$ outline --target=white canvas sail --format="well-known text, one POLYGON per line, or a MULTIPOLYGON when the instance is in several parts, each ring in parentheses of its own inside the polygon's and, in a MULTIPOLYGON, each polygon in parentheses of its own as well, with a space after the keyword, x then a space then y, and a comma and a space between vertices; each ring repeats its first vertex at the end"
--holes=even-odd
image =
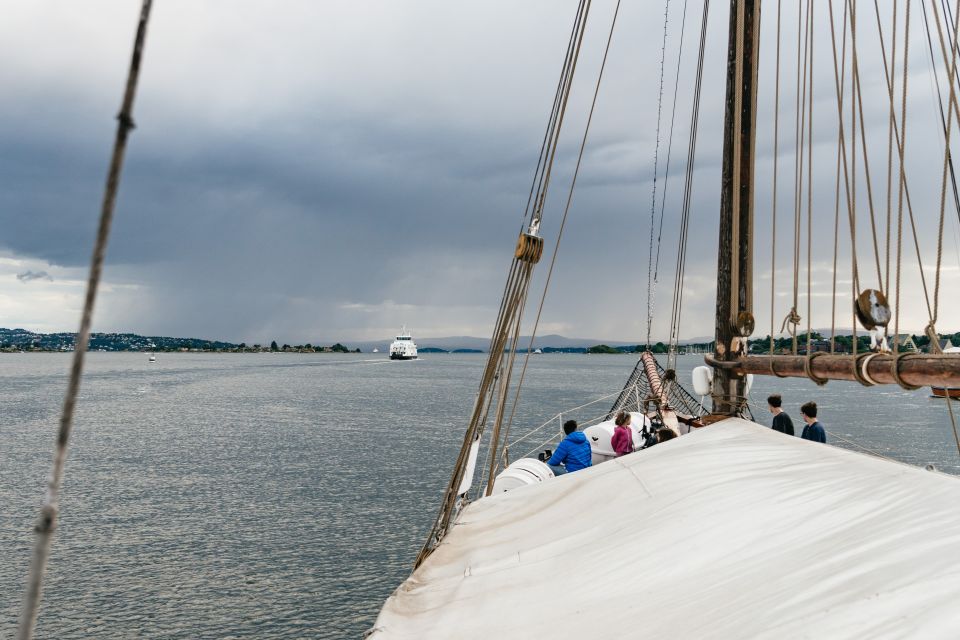
POLYGON ((899 637, 954 638, 960 636, 960 484, 957 478, 782 435, 742 419, 730 419, 655 447, 543 483, 479 500, 466 508, 443 543, 386 602, 371 633, 376 640, 427 638, 686 638, 899 637))

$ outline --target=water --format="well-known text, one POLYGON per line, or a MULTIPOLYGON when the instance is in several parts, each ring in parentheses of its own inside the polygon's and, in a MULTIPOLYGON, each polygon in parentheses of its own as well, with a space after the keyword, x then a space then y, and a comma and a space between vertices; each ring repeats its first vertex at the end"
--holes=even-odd
MULTIPOLYGON (((49 568, 38 638, 97 638, 357 637, 370 627, 384 599, 406 576, 433 519, 459 445, 484 362, 484 355, 431 355, 414 362, 394 362, 371 354, 161 354, 150 364, 145 354, 93 354, 82 389, 62 499, 62 513, 49 568)), ((32 541, 32 528, 48 467, 69 357, 61 354, 9 354, 1 356, 0 478, 0 638, 13 635, 32 541)), ((960 474, 960 465, 943 401, 930 399, 927 390, 865 389, 854 383, 832 383, 820 389, 807 380, 758 378, 751 396, 763 407, 756 418, 769 424, 764 399, 769 392, 780 391, 799 431, 799 403, 815 398, 828 431, 910 464, 934 464, 943 471, 960 474)), ((633 366, 631 356, 546 355, 533 357, 514 433, 519 434, 563 410, 618 390, 633 366)), ((701 360, 693 356, 680 359, 680 380, 701 360)), ((578 418, 603 413, 609 401, 580 411, 578 418)))

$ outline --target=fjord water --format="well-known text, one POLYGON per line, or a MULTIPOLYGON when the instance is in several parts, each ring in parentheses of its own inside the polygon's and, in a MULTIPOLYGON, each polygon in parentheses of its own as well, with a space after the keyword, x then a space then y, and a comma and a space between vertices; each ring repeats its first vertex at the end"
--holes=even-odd
MULTIPOLYGON (((431 525, 463 433, 485 356, 429 354, 417 361, 393 362, 378 354, 159 354, 157 363, 148 363, 146 354, 91 354, 83 384, 62 497, 60 526, 55 539, 37 634, 41 638, 226 638, 357 638, 370 627, 384 599, 409 573, 413 558, 431 525)), ((0 463, 0 637, 13 635, 33 537, 31 531, 47 475, 69 358, 68 354, 5 354, 0 357, 0 463)), ((780 391, 800 433, 799 404, 816 399, 827 431, 909 464, 933 464, 942 471, 960 475, 960 465, 943 400, 929 399, 929 390, 865 389, 854 383, 832 383, 820 389, 807 380, 758 378, 752 392, 758 421, 769 424, 764 397, 780 391)), ((541 355, 532 358, 513 433, 520 434, 562 410, 619 390, 636 361, 632 356, 541 355)), ((686 382, 699 357, 680 357, 679 380, 686 382)), ((607 400, 577 414, 581 419, 603 413, 611 402, 607 400)), ((849 446, 828 435, 832 444, 849 446)))

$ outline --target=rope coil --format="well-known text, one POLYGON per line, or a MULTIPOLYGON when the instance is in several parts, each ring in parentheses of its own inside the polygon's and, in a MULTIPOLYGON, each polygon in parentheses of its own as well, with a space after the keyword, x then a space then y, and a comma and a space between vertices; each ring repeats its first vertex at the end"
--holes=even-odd
POLYGON ((785 378, 789 376, 781 374, 775 370, 775 360, 772 358, 769 362, 769 370, 771 374, 779 378, 785 378))
POLYGON ((906 390, 916 390, 922 387, 907 383, 901 378, 900 371, 900 367, 902 360, 910 357, 914 357, 917 355, 909 352, 904 352, 895 356, 891 363, 891 375, 900 387, 906 390))
MULTIPOLYGON (((825 386, 829 380, 825 378, 821 378, 815 375, 812 369, 812 361, 819 356, 828 355, 824 352, 815 352, 807 355, 804 361, 804 372, 810 380, 811 380, 819 386, 825 386)), ((808 351, 809 349, 809 343, 808 345, 808 351)))

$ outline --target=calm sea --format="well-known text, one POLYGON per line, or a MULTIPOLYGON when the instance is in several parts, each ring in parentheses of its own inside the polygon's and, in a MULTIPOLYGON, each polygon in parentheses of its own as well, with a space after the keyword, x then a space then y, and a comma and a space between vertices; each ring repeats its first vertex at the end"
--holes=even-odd
MULTIPOLYGON (((154 364, 143 354, 91 354, 82 389, 62 499, 61 521, 50 563, 38 638, 226 638, 357 638, 371 625, 383 601, 408 574, 416 552, 431 525, 470 411, 485 357, 477 355, 429 355, 415 362, 395 362, 369 354, 160 354, 154 364)), ((3 354, 0 367, 0 637, 13 635, 32 539, 31 531, 48 469, 69 356, 58 354, 3 354)), ((805 380, 762 378, 751 394, 761 408, 768 393, 778 391, 797 424, 799 404, 813 398, 820 404, 822 421, 831 433, 910 464, 933 464, 942 471, 959 474, 960 465, 944 402, 928 398, 928 390, 865 389, 854 383, 831 383, 822 389, 805 380)), ((545 355, 533 357, 513 433, 520 434, 563 410, 619 390, 634 365, 632 356, 545 355)), ((680 379, 686 382, 699 357, 680 358, 680 379)), ((604 401, 575 414, 582 418, 603 413, 611 402, 604 401)), ((756 417, 770 423, 765 408, 756 417)))

